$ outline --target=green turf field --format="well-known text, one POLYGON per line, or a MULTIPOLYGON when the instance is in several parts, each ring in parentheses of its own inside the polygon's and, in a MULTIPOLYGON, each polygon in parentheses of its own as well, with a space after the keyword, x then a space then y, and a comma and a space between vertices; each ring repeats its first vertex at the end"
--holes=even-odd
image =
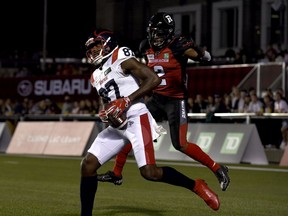
MULTIPOLYGON (((133 159, 126 164, 124 172, 124 183, 120 186, 99 182, 95 203, 94 215, 109 216, 193 216, 206 216, 210 215, 233 216, 288 216, 288 169, 283 167, 271 166, 230 165, 231 184, 226 192, 222 192, 214 175, 207 169, 195 163, 190 164, 159 162, 158 165, 169 165, 181 171, 192 178, 204 178, 219 196, 222 204, 218 212, 209 209, 201 199, 193 193, 185 189, 159 183, 148 182, 141 177, 135 164, 133 159)), ((27 157, 0 155, 0 216, 79 216, 79 202, 80 158, 59 158, 27 157)), ((99 172, 105 172, 112 167, 114 163, 110 162, 101 168, 99 172)))

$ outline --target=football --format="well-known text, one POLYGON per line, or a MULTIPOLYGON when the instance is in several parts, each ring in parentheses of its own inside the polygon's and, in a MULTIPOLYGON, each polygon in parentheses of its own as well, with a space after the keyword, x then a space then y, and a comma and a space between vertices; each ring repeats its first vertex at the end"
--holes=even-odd
POLYGON ((120 115, 122 116, 116 118, 111 115, 108 115, 108 124, 117 129, 124 129, 128 122, 127 118, 125 114, 120 115))
POLYGON ((127 118, 125 113, 123 113, 118 117, 114 117, 112 113, 112 112, 114 109, 114 105, 106 107, 106 111, 108 119, 108 124, 114 128, 118 129, 122 129, 126 128, 126 126, 128 122, 127 118))

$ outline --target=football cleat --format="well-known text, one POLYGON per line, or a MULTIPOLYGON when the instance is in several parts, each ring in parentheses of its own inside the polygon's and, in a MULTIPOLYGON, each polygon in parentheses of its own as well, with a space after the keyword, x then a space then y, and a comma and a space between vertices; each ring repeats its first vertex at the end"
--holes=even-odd
POLYGON ((98 181, 104 182, 108 182, 113 183, 116 185, 121 185, 123 181, 122 176, 123 175, 119 176, 115 176, 114 172, 112 171, 107 171, 106 173, 102 174, 98 174, 97 177, 98 181))
POLYGON ((202 198, 209 207, 216 211, 218 210, 220 206, 220 202, 218 198, 218 195, 211 190, 208 186, 204 180, 200 179, 196 179, 195 181, 195 185, 193 191, 194 192, 201 198, 202 198))
POLYGON ((228 174, 228 167, 223 165, 220 165, 220 167, 215 173, 216 177, 217 177, 220 184, 220 186, 222 190, 222 191, 226 191, 226 190, 230 183, 230 178, 228 174))

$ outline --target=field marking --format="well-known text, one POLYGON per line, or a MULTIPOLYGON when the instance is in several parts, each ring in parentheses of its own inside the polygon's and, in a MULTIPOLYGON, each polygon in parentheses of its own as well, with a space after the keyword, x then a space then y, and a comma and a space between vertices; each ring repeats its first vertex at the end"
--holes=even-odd
POLYGON ((18 166, 19 162, 17 161, 4 161, 4 163, 11 164, 17 164, 18 166))
MULTIPOLYGON (((277 172, 288 173, 288 167, 278 168, 257 167, 253 167, 253 164, 247 164, 247 166, 238 166, 234 164, 232 165, 228 164, 226 165, 230 168, 228 169, 243 170, 260 171, 277 172), (251 167, 246 167, 249 165, 251 167)), ((206 168, 205 166, 201 164, 197 164, 196 162, 183 162, 167 161, 159 160, 155 162, 158 164, 171 165, 188 166, 195 167, 199 167, 206 168)), ((82 160, 82 157, 78 157, 60 156, 54 156, 30 155, 28 156, 21 156, 24 157, 45 158, 58 159, 69 159, 82 160)), ((125 162, 130 163, 135 163, 137 162, 133 159, 129 159, 125 162)), ((5 161, 5 163, 16 164, 18 163, 15 161, 7 160, 9 161, 5 161)), ((111 159, 110 162, 112 161, 113 163, 115 160, 116 159, 111 159)), ((262 165, 265 166, 270 166, 268 165, 262 165)), ((8 157, 10 156, 6 155, 4 155, 8 157)))

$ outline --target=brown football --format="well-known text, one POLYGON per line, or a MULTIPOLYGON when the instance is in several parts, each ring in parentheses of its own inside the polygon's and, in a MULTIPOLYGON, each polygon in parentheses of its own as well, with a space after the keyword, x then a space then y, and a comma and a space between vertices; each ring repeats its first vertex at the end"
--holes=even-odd
POLYGON ((111 115, 108 115, 108 121, 109 125, 110 125, 115 128, 118 129, 124 129, 128 121, 127 122, 127 118, 125 114, 122 114, 120 117, 116 118, 111 115))
POLYGON ((127 118, 125 113, 123 113, 118 117, 114 117, 112 113, 110 112, 113 110, 113 106, 115 105, 110 106, 106 107, 107 114, 108 118, 108 124, 113 127, 117 129, 122 129, 126 128, 127 123, 127 121, 128 123, 127 118))

